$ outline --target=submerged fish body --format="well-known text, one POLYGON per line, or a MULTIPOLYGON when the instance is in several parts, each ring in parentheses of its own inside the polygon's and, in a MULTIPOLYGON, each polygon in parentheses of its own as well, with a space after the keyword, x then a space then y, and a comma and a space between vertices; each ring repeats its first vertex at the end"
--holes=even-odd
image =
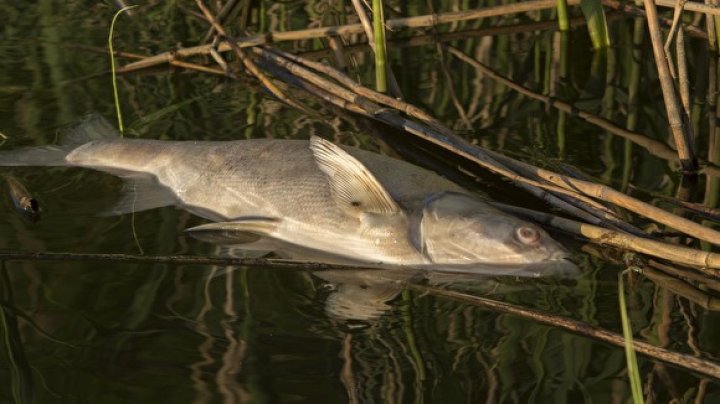
MULTIPOLYGON (((333 257, 340 261, 423 266, 465 266, 485 263, 518 264, 536 263, 565 257, 565 250, 538 227, 506 214, 471 196, 457 185, 433 173, 405 162, 351 147, 340 147, 316 137, 309 141, 263 139, 219 142, 211 141, 163 141, 102 137, 73 146, 27 149, 0 153, 0 165, 64 165, 90 168, 119 176, 127 180, 129 193, 114 209, 117 214, 163 206, 175 205, 213 222, 189 230, 195 238, 223 244, 243 244, 248 248, 264 248, 303 251, 312 256, 333 257)), ((95 124, 91 130, 111 131, 95 124)))

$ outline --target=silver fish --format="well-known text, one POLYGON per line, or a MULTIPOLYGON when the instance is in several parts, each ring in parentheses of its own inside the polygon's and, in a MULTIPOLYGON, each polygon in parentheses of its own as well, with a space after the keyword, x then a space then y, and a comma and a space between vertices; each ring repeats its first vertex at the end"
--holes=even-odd
POLYGON ((118 138, 108 122, 92 118, 66 137, 65 144, 0 153, 0 165, 63 165, 89 168, 117 175, 127 180, 129 193, 112 211, 117 214, 174 205, 213 222, 186 230, 198 239, 225 244, 242 244, 249 249, 267 249, 294 252, 332 262, 376 263, 437 268, 469 268, 480 264, 521 265, 558 260, 567 257, 567 251, 539 227, 504 213, 479 200, 457 185, 433 173, 405 162, 355 148, 339 146, 318 137, 309 140, 165 141, 118 138))

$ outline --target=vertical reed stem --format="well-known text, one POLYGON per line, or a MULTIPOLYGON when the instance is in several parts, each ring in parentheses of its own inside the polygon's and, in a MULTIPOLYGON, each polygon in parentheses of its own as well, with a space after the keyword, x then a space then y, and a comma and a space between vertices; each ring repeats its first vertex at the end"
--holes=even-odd
POLYGON ((378 92, 387 93, 386 55, 385 42, 385 35, 384 18, 382 0, 373 0, 372 4, 373 8, 373 22, 375 46, 375 59, 376 81, 376 88, 378 92))
POLYGON ((681 23, 678 29, 676 40, 676 54, 678 69, 678 76, 680 95, 683 108, 686 116, 690 116, 690 88, 688 75, 688 71, 685 48, 684 30, 681 23))
POLYGON ((566 0, 557 0, 557 14, 559 31, 563 32, 568 31, 570 27, 568 13, 568 6, 566 0))
POLYGON ((644 0, 644 4, 647 15, 648 26, 662 91, 670 126, 675 143, 682 168, 686 173, 693 173, 697 171, 698 166, 696 157, 692 148, 692 134, 688 119, 681 107, 677 95, 674 82, 670 73, 668 63, 663 47, 662 35, 659 27, 657 9, 653 0, 644 0))

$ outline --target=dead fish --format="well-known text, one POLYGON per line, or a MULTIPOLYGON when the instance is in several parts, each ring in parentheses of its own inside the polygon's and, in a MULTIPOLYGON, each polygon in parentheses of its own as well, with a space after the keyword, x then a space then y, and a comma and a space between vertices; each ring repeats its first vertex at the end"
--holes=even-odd
POLYGON ((324 261, 429 267, 433 268, 464 267, 488 263, 514 266, 560 260, 568 256, 566 250, 539 227, 493 208, 457 185, 433 173, 403 161, 351 147, 338 146, 316 136, 309 140, 167 141, 120 138, 109 124, 101 118, 91 118, 69 133, 59 145, 0 152, 0 166, 77 166, 101 171, 125 178, 128 192, 111 213, 119 214, 165 206, 174 205, 213 222, 188 229, 188 233, 201 240, 225 244, 241 244, 248 249, 270 249, 319 257, 324 261))
POLYGON ((33 197, 22 183, 14 177, 9 175, 3 175, 2 177, 8 189, 8 193, 15 208, 22 216, 35 223, 40 217, 40 205, 36 198, 33 197))

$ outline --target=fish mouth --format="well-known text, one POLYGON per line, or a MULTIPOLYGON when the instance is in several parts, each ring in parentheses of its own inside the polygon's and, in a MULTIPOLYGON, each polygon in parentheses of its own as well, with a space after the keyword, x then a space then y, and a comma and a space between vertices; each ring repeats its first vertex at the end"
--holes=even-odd
POLYGON ((570 258, 571 255, 569 251, 568 251, 563 248, 564 249, 559 249, 552 253, 546 260, 549 261, 565 260, 569 258, 570 258))

